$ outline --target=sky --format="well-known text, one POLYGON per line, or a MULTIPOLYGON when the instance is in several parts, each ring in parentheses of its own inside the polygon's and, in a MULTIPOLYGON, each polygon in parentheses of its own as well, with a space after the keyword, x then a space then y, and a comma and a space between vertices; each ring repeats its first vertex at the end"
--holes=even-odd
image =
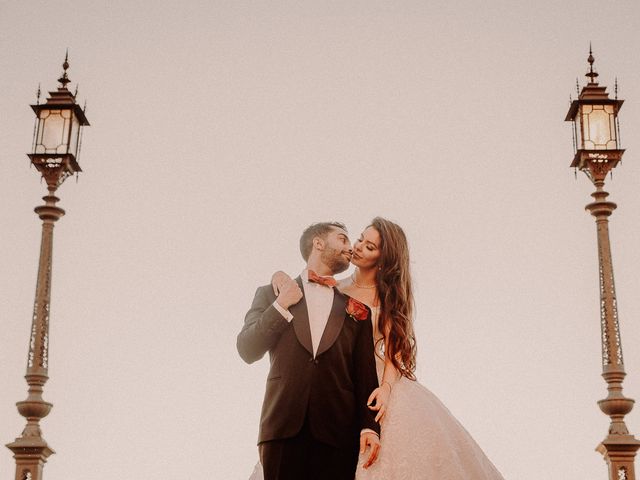
MULTIPOLYGON (((605 437, 609 421, 595 403, 607 395, 601 369, 595 221, 584 210, 593 188, 585 176, 569 168, 573 155, 570 124, 563 122, 577 81, 584 85, 590 41, 602 85, 619 83, 621 136, 626 155, 606 187, 617 206, 610 227, 626 371, 625 394, 640 398, 640 283, 639 218, 640 90, 640 5, 633 0, 505 1, 190 1, 6 1, 0 2, 0 86, 0 160, 6 175, 0 201, 0 326, 0 441, 10 443, 25 424, 14 403, 26 398, 25 370, 42 223, 32 211, 46 191, 26 155, 31 147, 36 89, 54 90, 68 48, 71 84, 89 119, 79 160, 83 172, 57 190, 67 214, 55 225, 49 375, 43 397, 55 406, 41 423, 44 436, 55 451, 44 468, 47 480, 79 478, 247 479, 257 459, 257 430, 268 361, 247 365, 238 356, 234 343, 255 292, 279 268, 295 276, 304 266, 296 247, 301 230, 314 221, 343 220, 354 240, 377 214, 399 223, 408 235, 417 306, 418 380, 437 395, 469 431, 506 478, 519 480, 607 478, 606 464, 594 448, 605 437)), ((0 453, 0 472, 7 479, 15 469, 10 450, 0 453)), ((630 431, 640 435, 637 408, 626 417, 630 431)))

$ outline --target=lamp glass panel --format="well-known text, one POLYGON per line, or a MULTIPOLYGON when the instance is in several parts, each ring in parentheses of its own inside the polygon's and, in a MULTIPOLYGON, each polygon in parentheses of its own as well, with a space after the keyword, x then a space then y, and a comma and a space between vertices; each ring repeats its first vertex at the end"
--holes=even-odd
POLYGON ((611 143, 615 144, 615 135, 611 128, 610 113, 605 110, 606 105, 582 105, 582 123, 583 145, 585 149, 592 150, 604 150, 610 148, 611 143))
POLYGON ((69 145, 71 124, 72 112, 69 110, 61 110, 61 116, 64 120, 64 125, 62 133, 62 137, 61 142, 58 146, 55 153, 62 154, 69 153, 69 145))
POLYGON ((43 142, 45 121, 49 116, 51 112, 50 110, 41 110, 38 115, 36 137, 34 141, 34 153, 45 153, 45 147, 43 142))
POLYGON ((40 116, 41 122, 39 127, 40 131, 39 140, 37 147, 38 153, 60 153, 60 148, 66 146, 65 132, 68 132, 68 120, 62 117, 60 110, 43 110, 40 116))
POLYGON ((78 119, 75 115, 72 115, 71 120, 71 130, 70 135, 68 152, 74 155, 77 160, 78 152, 77 153, 78 146, 78 142, 80 130, 80 123, 78 119))
POLYGON ((576 115, 575 120, 577 124, 577 130, 579 134, 577 140, 578 145, 578 149, 583 149, 587 148, 585 145, 585 139, 588 139, 588 119, 588 115, 591 111, 591 105, 581 105, 576 115))
POLYGON ((616 126, 616 115, 615 110, 613 105, 605 105, 605 112, 607 113, 609 121, 609 129, 611 133, 611 137, 607 145, 607 149, 617 149, 618 147, 617 131, 616 126))

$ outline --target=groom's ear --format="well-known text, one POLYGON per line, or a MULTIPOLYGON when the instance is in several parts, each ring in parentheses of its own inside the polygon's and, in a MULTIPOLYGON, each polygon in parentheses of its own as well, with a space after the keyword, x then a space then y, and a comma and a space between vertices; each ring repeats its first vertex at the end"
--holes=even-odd
POLYGON ((313 248, 319 250, 324 250, 325 244, 325 240, 318 236, 317 236, 313 238, 313 248))

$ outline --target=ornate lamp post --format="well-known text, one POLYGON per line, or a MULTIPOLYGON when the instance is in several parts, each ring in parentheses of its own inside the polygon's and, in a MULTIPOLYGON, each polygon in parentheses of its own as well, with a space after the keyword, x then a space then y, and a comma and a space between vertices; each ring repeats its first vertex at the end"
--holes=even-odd
POLYGON ((622 384, 625 374, 620 333, 608 225, 608 218, 616 207, 615 203, 607 201, 608 193, 604 189, 606 176, 621 161, 624 150, 620 148, 618 113, 624 101, 617 98, 617 83, 615 99, 610 99, 605 87, 596 82, 598 75, 593 68, 594 58, 590 49, 588 60, 590 67, 586 75, 590 80, 581 90, 577 100, 572 101, 565 120, 573 122, 573 132, 575 155, 571 166, 584 172, 597 189, 591 196, 595 199, 585 207, 595 218, 597 230, 600 294, 600 312, 603 376, 607 384, 608 396, 598 402, 600 408, 611 420, 607 437, 596 448, 608 463, 610 480, 635 480, 634 459, 640 443, 627 429, 624 418, 633 408, 634 400, 624 397, 622 390, 622 384))
POLYGON ((65 179, 81 170, 78 161, 82 127, 89 125, 83 109, 75 102, 75 96, 66 87, 70 81, 67 75, 69 64, 66 56, 63 66, 63 74, 59 80, 60 86, 56 91, 52 91, 45 104, 38 103, 31 106, 36 115, 36 121, 32 152, 27 156, 47 183, 48 195, 43 197, 45 204, 35 208, 35 212, 43 222, 39 263, 26 373, 25 377, 28 384, 28 396, 26 400, 17 403, 18 412, 28 420, 21 436, 6 446, 13 452, 16 463, 16 480, 41 480, 44 462, 54 452, 43 438, 39 423, 51 410, 52 404, 45 401, 42 396, 44 385, 48 379, 48 350, 53 232, 54 223, 66 213, 55 204, 60 200, 54 194, 65 179))

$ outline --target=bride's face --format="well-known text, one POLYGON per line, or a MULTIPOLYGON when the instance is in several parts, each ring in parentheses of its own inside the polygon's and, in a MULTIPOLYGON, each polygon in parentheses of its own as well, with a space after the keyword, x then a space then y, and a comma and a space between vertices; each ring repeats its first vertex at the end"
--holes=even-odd
POLYGON ((381 254, 380 246, 381 240, 379 232, 374 228, 370 226, 363 232, 355 243, 353 249, 353 254, 351 263, 360 268, 365 269, 377 267, 381 254))

